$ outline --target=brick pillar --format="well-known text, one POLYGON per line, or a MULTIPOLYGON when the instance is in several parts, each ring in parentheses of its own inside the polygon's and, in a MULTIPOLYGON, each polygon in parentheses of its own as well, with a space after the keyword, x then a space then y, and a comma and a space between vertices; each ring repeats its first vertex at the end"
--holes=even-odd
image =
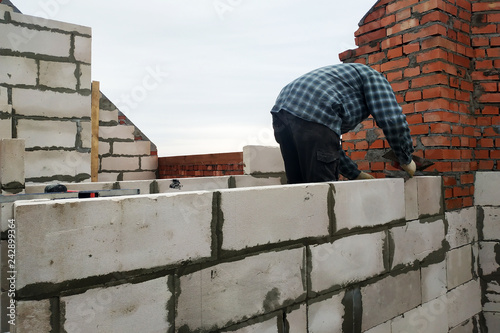
MULTIPOLYGON (((493 10, 500 11, 499 2, 478 2, 466 0, 447 1, 441 0, 382 0, 377 2, 361 21, 359 29, 355 33, 356 49, 340 53, 340 61, 364 63, 383 73, 391 84, 409 123, 417 155, 432 160, 436 165, 426 170, 427 174, 439 174, 443 176, 445 189, 446 209, 451 210, 473 205, 473 188, 474 172, 478 170, 498 170, 498 152, 492 149, 499 146, 498 127, 498 104, 500 100, 498 90, 498 72, 491 68, 496 60, 496 69, 500 63, 499 44, 499 13, 482 15, 493 10), (475 59, 478 54, 488 57, 490 62, 485 63, 475 59)), ((343 136, 344 148, 361 169, 369 171, 377 177, 385 177, 384 170, 390 170, 391 166, 380 157, 388 146, 379 129, 374 127, 374 121, 370 118, 353 132, 343 136)))
POLYGON ((477 129, 478 139, 475 154, 479 170, 483 171, 500 170, 500 117, 500 4, 497 0, 488 2, 473 2, 472 6, 473 14, 472 18, 471 37, 475 53, 475 58, 472 75, 474 82, 474 110, 477 121, 477 129))

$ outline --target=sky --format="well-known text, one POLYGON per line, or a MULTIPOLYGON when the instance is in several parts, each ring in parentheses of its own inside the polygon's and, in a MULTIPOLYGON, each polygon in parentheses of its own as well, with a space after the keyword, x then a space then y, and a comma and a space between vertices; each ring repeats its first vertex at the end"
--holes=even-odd
POLYGON ((358 23, 374 4, 376 0, 354 0, 350 1, 326 0, 150 0, 142 2, 129 0, 11 0, 25 14, 92 27, 92 80, 99 81, 101 91, 158 147, 158 157, 242 151, 244 145, 276 146, 272 129, 270 111, 282 87, 297 77, 313 69, 340 62, 338 54, 346 50, 355 48, 354 36, 358 23))

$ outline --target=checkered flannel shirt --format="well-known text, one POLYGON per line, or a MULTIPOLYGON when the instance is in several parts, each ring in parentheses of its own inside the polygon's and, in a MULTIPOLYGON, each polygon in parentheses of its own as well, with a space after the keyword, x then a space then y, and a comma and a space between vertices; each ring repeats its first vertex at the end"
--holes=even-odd
MULTIPOLYGON (((389 144, 402 164, 408 164, 412 161, 413 146, 409 128, 401 108, 397 102, 391 86, 382 74, 368 66, 356 63, 339 64, 323 67, 312 71, 291 82, 282 89, 271 112, 277 112, 284 110, 300 118, 325 125, 339 135, 352 130, 371 114, 376 122, 377 126, 381 128, 389 144)), ((344 151, 341 151, 339 170, 341 174, 350 179, 355 179, 360 172, 356 164, 346 156, 344 151)))

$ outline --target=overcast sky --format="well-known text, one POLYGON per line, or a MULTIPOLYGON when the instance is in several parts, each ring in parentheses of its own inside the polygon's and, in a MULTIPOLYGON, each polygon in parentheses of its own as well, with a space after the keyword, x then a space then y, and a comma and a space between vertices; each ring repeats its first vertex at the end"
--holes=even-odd
POLYGON ((296 77, 310 70, 339 62, 338 53, 355 47, 354 34, 361 19, 376 1, 372 0, 335 1, 331 0, 151 0, 142 2, 129 0, 12 0, 14 4, 26 14, 92 27, 92 80, 100 81, 101 91, 107 96, 158 146, 159 156, 166 156, 241 151, 243 146, 251 144, 276 145, 272 132, 270 110, 281 88, 296 77))

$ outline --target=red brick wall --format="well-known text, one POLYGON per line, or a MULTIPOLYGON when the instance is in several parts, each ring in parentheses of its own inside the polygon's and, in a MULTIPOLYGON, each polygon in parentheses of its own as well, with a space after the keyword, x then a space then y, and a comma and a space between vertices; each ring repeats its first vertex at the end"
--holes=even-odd
MULTIPOLYGON (((446 209, 451 210, 473 205, 473 186, 474 172, 478 170, 500 170, 499 106, 500 102, 499 78, 500 58, 500 1, 448 0, 382 0, 377 2, 360 23, 360 27, 355 33, 356 49, 340 53, 340 61, 364 63, 385 74, 392 86, 409 123, 417 155, 432 160, 436 164, 427 170, 428 174, 441 174, 444 178, 446 209)), ((388 145, 370 117, 355 131, 343 136, 344 148, 361 169, 368 171, 378 177, 385 177, 384 170, 392 168, 380 156, 388 145)))
POLYGON ((235 152, 233 153, 208 154, 200 155, 177 156, 171 157, 159 157, 159 179, 213 176, 236 175, 243 175, 243 152, 235 152))

